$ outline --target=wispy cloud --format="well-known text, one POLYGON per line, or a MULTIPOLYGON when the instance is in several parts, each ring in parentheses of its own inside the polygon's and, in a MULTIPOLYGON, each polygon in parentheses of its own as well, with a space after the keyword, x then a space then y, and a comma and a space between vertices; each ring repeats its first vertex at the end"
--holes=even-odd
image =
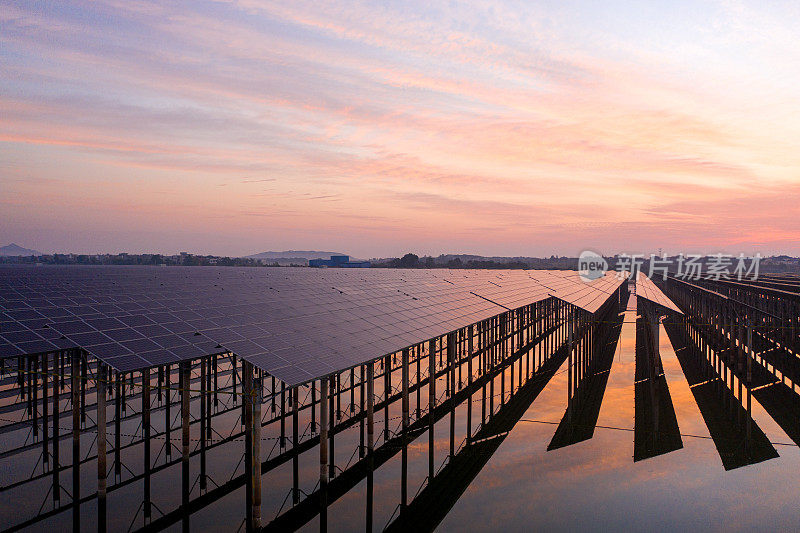
POLYGON ((187 247, 191 243, 218 242, 220 253, 243 253, 269 246, 340 248, 362 256, 399 253, 405 248, 511 254, 573 253, 585 245, 603 250, 706 247, 735 251, 800 252, 796 221, 799 154, 793 145, 800 134, 795 37, 800 29, 791 8, 739 3, 696 3, 684 13, 666 6, 620 8, 474 1, 456 7, 415 1, 399 4, 258 1, 157 3, 106 1, 89 4, 8 5, 2 10, 0 101, 0 188, 6 206, 0 214, 11 240, 47 248, 88 249, 76 235, 115 231, 119 239, 104 238, 112 249, 187 247), (174 234, 159 241, 158 225, 174 221, 176 212, 184 218, 174 234), (50 217, 39 217, 41 207, 52 208, 50 217))

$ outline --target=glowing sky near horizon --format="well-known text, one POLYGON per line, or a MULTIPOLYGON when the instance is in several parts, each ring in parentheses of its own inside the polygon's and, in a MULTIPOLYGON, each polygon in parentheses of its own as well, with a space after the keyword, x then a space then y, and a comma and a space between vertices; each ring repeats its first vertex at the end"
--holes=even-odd
POLYGON ((117 1, 33 3, 0 1, 0 244, 13 242, 43 251, 249 254, 265 250, 325 249, 369 258, 402 254, 477 253, 487 255, 575 255, 585 247, 603 252, 800 253, 800 47, 799 3, 731 2, 406 2, 117 1))

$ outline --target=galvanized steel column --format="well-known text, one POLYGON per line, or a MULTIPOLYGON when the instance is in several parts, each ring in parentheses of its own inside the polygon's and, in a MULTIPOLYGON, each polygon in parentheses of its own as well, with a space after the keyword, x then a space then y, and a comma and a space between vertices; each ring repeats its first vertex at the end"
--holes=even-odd
POLYGON ((189 392, 191 369, 191 362, 185 361, 180 363, 180 384, 181 406, 182 452, 182 458, 181 462, 182 470, 182 508, 183 512, 182 523, 182 529, 185 533, 189 533, 189 517, 190 473, 189 457, 190 435, 190 390, 189 392))
POLYGON ((320 381, 321 390, 320 409, 320 504, 320 531, 323 532, 327 531, 327 496, 328 474, 328 401, 328 377, 323 377, 320 381))
POLYGON ((98 432, 97 439, 97 485, 98 507, 98 531, 102 532, 106 531, 106 518, 107 514, 106 489, 106 388, 105 384, 106 378, 106 366, 102 363, 98 361, 97 376, 95 384, 97 399, 97 428, 98 432))
POLYGON ((367 452, 368 462, 367 485, 366 520, 366 532, 372 532, 373 488, 374 450, 374 360, 367 364, 367 452))
POLYGON ((80 399, 79 394, 80 386, 79 381, 80 353, 78 349, 72 349, 71 374, 72 429, 73 441, 72 466, 72 505, 73 531, 80 531, 80 416, 79 403, 80 399))

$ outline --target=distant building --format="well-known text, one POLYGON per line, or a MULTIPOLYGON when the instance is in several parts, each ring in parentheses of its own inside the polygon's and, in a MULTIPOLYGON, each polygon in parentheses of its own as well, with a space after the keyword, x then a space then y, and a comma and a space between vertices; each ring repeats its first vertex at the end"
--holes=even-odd
POLYGON ((348 255, 334 255, 327 259, 313 259, 309 260, 309 266, 320 268, 330 267, 341 268, 369 268, 371 265, 369 261, 351 261, 348 255))

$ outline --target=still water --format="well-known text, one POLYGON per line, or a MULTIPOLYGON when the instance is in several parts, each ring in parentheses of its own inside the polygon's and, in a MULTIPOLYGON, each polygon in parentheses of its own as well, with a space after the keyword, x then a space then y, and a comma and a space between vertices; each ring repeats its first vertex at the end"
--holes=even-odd
MULTIPOLYGON (((634 463, 633 454, 635 344, 635 297, 631 297, 597 425, 631 430, 597 428, 592 439, 559 450, 545 451, 555 428, 547 423, 519 422, 441 525, 442 531, 547 529, 574 530, 754 530, 800 530, 800 516, 795 503, 800 490, 800 451, 794 444, 775 446, 781 457, 726 472, 663 327, 659 339, 663 366, 683 440, 683 449, 634 463)), ((559 373, 526 412, 524 419, 558 423, 563 413, 567 377, 559 373)), ((752 417, 773 443, 792 443, 788 437, 755 401, 752 417)))
MULTIPOLYGON (((593 366, 576 392, 577 406, 567 418, 568 365, 565 349, 551 356, 518 389, 522 360, 494 378, 491 388, 475 389, 469 416, 467 401, 450 404, 434 426, 435 483, 428 483, 429 431, 413 432, 407 447, 407 509, 400 511, 403 478, 402 445, 391 444, 373 473, 373 530, 436 528, 442 531, 607 530, 800 530, 800 517, 794 503, 799 487, 800 451, 753 397, 753 433, 762 439, 758 461, 751 465, 732 456, 731 449, 742 448, 740 429, 736 431, 722 393, 707 395, 702 412, 681 366, 686 348, 679 346, 677 355, 663 325, 657 338, 665 377, 661 378, 662 434, 678 423, 668 448, 648 448, 642 441, 644 386, 637 387, 637 304, 632 295, 625 313, 607 320, 609 332, 593 357, 593 366), (480 431, 481 409, 497 413, 480 431), (474 444, 466 446, 467 416, 471 417, 474 444), (713 438, 705 422, 712 417, 713 438), (452 444, 456 457, 448 460, 452 444), (484 404, 482 394, 492 397, 484 404)), ((174 467, 165 466, 179 454, 177 435, 152 439, 151 501, 155 509, 152 519, 144 519, 142 503, 143 481, 135 477, 142 462, 140 403, 132 394, 127 407, 133 415, 123 420, 120 482, 109 503, 109 530, 124 531, 161 525, 162 516, 181 506, 174 467)), ((51 510, 48 472, 28 483, 12 484, 39 470, 38 447, 24 448, 29 438, 26 424, 4 434, 3 454, 21 448, 2 473, 4 499, 0 503, 0 530, 15 527, 39 512, 47 515, 26 530, 70 531, 69 508, 51 510)), ((319 450, 312 446, 298 455, 300 505, 291 508, 292 464, 279 461, 262 476, 262 512, 267 528, 281 529, 280 517, 292 514, 303 531, 318 531, 320 526, 316 495, 319 472, 319 450)), ((240 404, 228 393, 215 408, 212 442, 222 443, 209 449, 202 466, 196 454, 191 457, 192 497, 209 494, 242 472, 241 438, 228 436, 241 429, 240 404), (201 489, 196 472, 204 468, 210 485, 201 489)), ((237 486, 215 495, 201 508, 163 524, 168 531, 179 531, 183 519, 192 531, 243 531, 243 487, 237 486)), ((362 531, 365 527, 367 479, 359 473, 347 489, 330 493, 327 524, 330 531, 362 531)), ((358 423, 336 434, 336 448, 330 451, 339 487, 357 467, 360 433, 358 423)), ((91 462, 81 469, 82 496, 89 498, 81 507, 81 529, 96 530, 96 500, 91 499, 94 472, 91 462)), ((262 459, 279 458, 284 451, 279 425, 264 426, 262 459)), ((153 432, 159 436, 167 419, 159 392, 153 423, 153 432)), ((376 411, 376 448, 385 442, 386 411, 376 411)), ((397 435, 401 407, 394 401, 388 411, 390 434, 397 435)), ((409 398, 413 422, 416 407, 425 407, 428 390, 423 387, 409 398)), ((306 410, 300 416, 301 442, 315 424, 306 410)), ((343 400, 343 420, 352 415, 347 402, 360 403, 358 388, 343 400)), ((80 456, 90 456, 94 440, 86 437, 80 441, 80 456)), ((219 365, 221 391, 229 390, 229 384, 224 361, 219 365)), ((90 437, 94 396, 89 389, 87 400, 90 437)), ((437 378, 437 395, 446 389, 447 376, 437 378)), ((65 444, 61 451, 62 464, 67 464, 71 450, 65 444)), ((64 470, 61 485, 71 487, 70 469, 64 470)), ((190 405, 193 419, 201 415, 196 400, 190 405)), ((267 416, 276 409, 271 401, 263 406, 267 416)), ((397 388, 399 371, 390 376, 397 388)), ((193 450, 199 448, 193 427, 193 450)))
MULTIPOLYGON (((550 451, 546 451, 565 412, 567 383, 564 363, 467 488, 437 528, 442 531, 579 530, 607 531, 612 530, 800 530, 800 517, 795 502, 800 489, 800 451, 754 399, 753 419, 774 445, 781 457, 726 471, 663 327, 659 336, 663 368, 682 437, 683 448, 638 462, 633 461, 635 412, 634 397, 636 329, 636 298, 631 296, 592 439, 550 451)), ((383 527, 397 502, 399 458, 376 471, 376 526, 383 527)), ((330 530, 346 531, 363 529, 363 484, 331 507, 330 530)), ((423 481, 426 467, 425 443, 410 447, 409 478, 423 481)), ((307 524, 306 531, 317 530, 317 521, 307 524)), ((439 435, 447 435, 444 419, 439 435)), ((447 440, 438 444, 446 454, 447 440)))

